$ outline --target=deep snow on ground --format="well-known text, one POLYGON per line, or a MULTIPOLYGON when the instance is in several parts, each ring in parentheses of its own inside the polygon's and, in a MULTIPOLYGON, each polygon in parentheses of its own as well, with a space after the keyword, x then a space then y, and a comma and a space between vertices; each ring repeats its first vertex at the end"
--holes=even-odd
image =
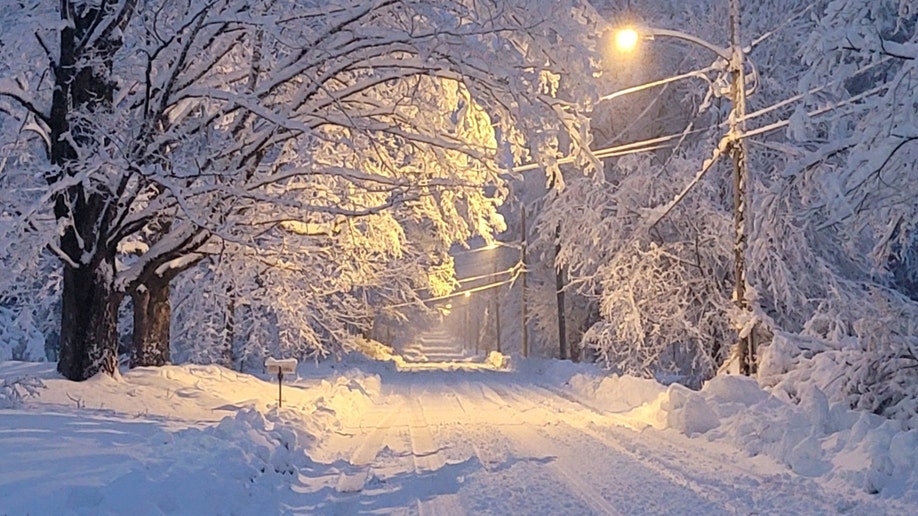
POLYGON ((897 431, 891 422, 828 404, 818 391, 805 389, 799 404, 773 397, 746 378, 718 377, 698 392, 635 378, 610 376, 590 366, 551 361, 472 357, 437 338, 411 348, 408 360, 377 344, 366 347, 377 358, 299 365, 297 376, 284 386, 282 408, 277 409, 277 385, 269 377, 240 374, 215 366, 176 366, 136 369, 117 378, 99 377, 79 384, 60 379, 52 364, 0 363, 0 381, 29 375, 43 379, 45 389, 16 408, 0 409, 0 514, 819 514, 917 514, 918 502, 915 473, 918 433, 897 431))

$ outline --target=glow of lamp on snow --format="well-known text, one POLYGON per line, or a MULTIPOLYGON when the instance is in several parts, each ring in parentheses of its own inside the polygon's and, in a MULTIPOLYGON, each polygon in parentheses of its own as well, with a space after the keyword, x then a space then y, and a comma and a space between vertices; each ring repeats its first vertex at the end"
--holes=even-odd
POLYGON ((617 49, 622 52, 630 52, 635 49, 640 38, 639 34, 634 28, 626 28, 617 31, 614 36, 614 42, 617 49))

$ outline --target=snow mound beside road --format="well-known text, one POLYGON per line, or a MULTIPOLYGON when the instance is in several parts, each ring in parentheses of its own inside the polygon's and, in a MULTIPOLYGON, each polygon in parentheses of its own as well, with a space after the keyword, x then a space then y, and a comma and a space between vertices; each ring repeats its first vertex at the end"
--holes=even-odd
POLYGON ((308 377, 310 365, 301 366, 300 374, 284 380, 282 409, 277 407, 277 381, 239 373, 217 366, 184 365, 134 369, 114 378, 102 375, 83 382, 64 381, 49 363, 4 362, 0 364, 0 384, 14 385, 17 378, 40 379, 45 387, 7 408, 0 408, 0 473, 0 514, 278 514, 287 511, 298 495, 290 489, 306 470, 324 474, 329 466, 314 463, 307 454, 316 443, 356 418, 380 397, 381 377, 352 368, 342 373, 322 369, 323 379, 308 377))
POLYGON ((754 379, 736 376, 718 376, 706 383, 700 391, 694 391, 677 384, 664 386, 652 380, 616 376, 604 377, 592 372, 576 372, 566 383, 573 395, 595 407, 615 414, 630 426, 672 430, 691 436, 700 436, 712 442, 724 442, 747 452, 750 456, 765 455, 786 466, 797 474, 858 487, 866 492, 918 501, 918 430, 903 431, 899 423, 873 414, 852 410, 842 404, 829 402, 825 394, 813 385, 804 385, 799 390, 798 399, 781 399, 762 389, 754 379))

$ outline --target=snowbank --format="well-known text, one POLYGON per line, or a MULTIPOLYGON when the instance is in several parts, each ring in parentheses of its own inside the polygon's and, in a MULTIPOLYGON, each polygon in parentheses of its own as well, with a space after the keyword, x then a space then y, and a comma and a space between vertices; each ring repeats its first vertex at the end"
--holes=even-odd
POLYGON ((380 376, 352 370, 320 380, 295 378, 283 388, 283 408, 277 409, 277 385, 269 378, 262 379, 214 366, 172 366, 134 369, 114 378, 103 375, 78 383, 63 380, 54 370, 54 364, 0 363, 0 384, 10 387, 5 399, 16 401, 0 411, 0 428, 8 429, 0 443, 0 470, 8 473, 0 484, 0 512, 13 514, 277 514, 287 511, 296 494, 289 489, 301 472, 327 468, 312 462, 307 453, 322 440, 370 406, 380 394, 380 376), (14 380, 22 377, 33 378, 25 383, 14 380))
POLYGON ((689 436, 701 436, 710 441, 727 443, 745 451, 751 456, 766 455, 801 475, 855 486, 867 492, 918 501, 918 430, 903 431, 898 422, 865 412, 851 410, 843 404, 829 402, 825 394, 813 385, 806 385, 799 394, 799 400, 781 399, 760 388, 754 379, 736 376, 718 376, 706 383, 700 391, 693 391, 677 384, 666 387, 651 380, 616 376, 602 377, 594 373, 576 373, 566 382, 572 394, 593 406, 615 414, 623 423, 636 428, 649 427, 674 430, 689 436))
POLYGON ((867 412, 873 412, 901 422, 904 428, 918 429, 918 361, 913 354, 865 349, 863 343, 851 337, 835 342, 781 332, 775 334, 773 341, 760 352, 759 381, 776 395, 796 400, 801 385, 815 385, 823 391, 830 401, 841 402, 867 412))

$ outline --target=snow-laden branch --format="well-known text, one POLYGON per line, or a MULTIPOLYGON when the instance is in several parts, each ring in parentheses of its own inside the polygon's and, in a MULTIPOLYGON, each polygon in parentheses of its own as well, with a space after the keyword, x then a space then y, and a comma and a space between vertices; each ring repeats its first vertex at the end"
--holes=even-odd
POLYGON ((29 93, 21 88, 13 80, 9 79, 0 78, 0 96, 8 97, 14 101, 38 119, 45 125, 45 131, 50 124, 50 115, 39 108, 36 99, 32 97, 29 93))

